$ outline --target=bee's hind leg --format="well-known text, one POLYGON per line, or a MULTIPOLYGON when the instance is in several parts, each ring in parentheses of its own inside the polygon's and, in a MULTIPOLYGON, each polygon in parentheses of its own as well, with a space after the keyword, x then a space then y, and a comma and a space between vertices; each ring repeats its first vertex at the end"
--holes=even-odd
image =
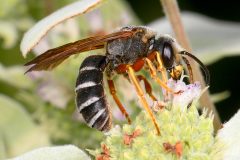
POLYGON ((131 120, 129 116, 129 115, 124 107, 120 101, 117 95, 116 96, 116 91, 115 86, 113 80, 110 79, 108 80, 107 81, 109 87, 110 93, 112 96, 118 107, 127 120, 129 124, 131 124, 131 120))

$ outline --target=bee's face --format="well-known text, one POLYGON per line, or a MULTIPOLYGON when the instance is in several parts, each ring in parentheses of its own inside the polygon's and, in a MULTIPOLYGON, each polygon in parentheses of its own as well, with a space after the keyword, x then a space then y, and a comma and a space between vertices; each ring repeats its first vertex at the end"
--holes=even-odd
MULTIPOLYGON (((205 74, 206 79, 206 83, 209 84, 210 79, 210 75, 208 70, 204 64, 196 57, 192 54, 188 52, 184 49, 177 43, 175 39, 170 36, 166 35, 156 36, 153 49, 158 52, 160 53, 163 64, 166 69, 170 74, 171 77, 176 80, 180 79, 181 76, 183 71, 183 66, 181 63, 181 56, 187 56, 197 62, 202 68, 205 74)), ((191 66, 189 65, 188 69, 190 69, 191 71, 191 66)), ((186 59, 185 57, 185 61, 188 61, 186 59)))
POLYGON ((182 51, 183 50, 180 46, 176 41, 176 40, 169 36, 165 35, 160 37, 156 41, 156 49, 161 55, 161 59, 165 68, 169 72, 171 77, 176 80, 180 79, 181 76, 183 71, 183 67, 180 62, 180 58, 178 53, 182 51))

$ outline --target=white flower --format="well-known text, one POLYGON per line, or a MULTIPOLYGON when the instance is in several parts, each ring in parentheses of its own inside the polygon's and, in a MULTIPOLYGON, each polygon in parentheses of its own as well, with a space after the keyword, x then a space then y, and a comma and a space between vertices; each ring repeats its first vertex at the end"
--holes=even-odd
POLYGON ((168 86, 175 92, 181 92, 177 94, 169 94, 169 96, 172 95, 171 100, 172 98, 172 104, 173 106, 177 106, 182 108, 186 106, 192 102, 193 101, 199 99, 199 96, 200 98, 202 92, 200 83, 199 82, 195 82, 192 84, 190 84, 186 85, 185 82, 182 81, 182 79, 178 80, 169 79, 167 83, 168 86))

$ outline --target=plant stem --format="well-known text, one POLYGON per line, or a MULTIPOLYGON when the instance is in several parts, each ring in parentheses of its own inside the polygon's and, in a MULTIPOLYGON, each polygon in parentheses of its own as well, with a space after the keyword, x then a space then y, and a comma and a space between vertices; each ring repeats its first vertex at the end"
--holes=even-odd
POLYGON ((45 0, 43 1, 44 3, 44 9, 45 15, 48 15, 53 12, 54 7, 54 3, 53 0, 45 0))
MULTIPOLYGON (((170 22, 176 37, 176 38, 180 44, 182 46, 186 49, 191 52, 192 50, 188 41, 183 25, 181 19, 179 8, 176 0, 160 0, 166 15, 168 18, 170 22)), ((214 126, 216 132, 221 126, 221 121, 218 114, 217 110, 216 110, 214 105, 210 99, 210 95, 208 89, 201 97, 200 101, 201 105, 202 106, 207 108, 208 110, 213 112, 214 116, 214 126)), ((206 86, 202 75, 198 66, 196 63, 193 63, 193 60, 188 58, 188 59, 190 62, 194 75, 194 80, 198 80, 203 86, 204 87, 206 86)))

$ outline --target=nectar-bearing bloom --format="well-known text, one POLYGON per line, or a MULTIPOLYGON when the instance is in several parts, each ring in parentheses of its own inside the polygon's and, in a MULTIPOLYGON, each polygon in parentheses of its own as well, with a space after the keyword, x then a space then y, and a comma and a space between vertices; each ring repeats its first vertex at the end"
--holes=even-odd
MULTIPOLYGON (((181 81, 175 81, 169 80, 168 84, 171 83, 186 93, 174 95, 169 99, 170 103, 157 103, 153 109, 157 122, 160 128, 161 135, 158 136, 149 116, 145 111, 142 111, 136 118, 131 125, 126 124, 122 127, 116 126, 104 135, 107 137, 102 141, 100 148, 95 150, 88 150, 88 152, 94 156, 96 160, 147 160, 151 159, 158 160, 183 160, 187 159, 194 160, 235 160, 239 159, 240 152, 239 147, 239 133, 240 111, 228 122, 224 124, 222 129, 218 132, 217 136, 214 135, 213 122, 213 115, 208 114, 207 110, 203 110, 203 113, 200 115, 197 110, 197 101, 202 92, 199 83, 197 83, 187 85, 181 81), (162 106, 157 107, 158 104, 166 104, 162 106), (181 100, 176 101, 176 98, 181 100), (199 91, 199 93, 193 94, 199 91), (181 104, 187 104, 184 106, 181 104)), ((63 147, 58 148, 41 148, 15 158, 25 160, 44 158, 61 159, 80 159, 72 157, 75 152, 79 154, 76 156, 86 156, 84 152, 81 152, 72 147, 63 147), (60 148, 65 149, 59 152, 60 148), (64 150, 64 156, 63 156, 62 152, 64 150)), ((87 159, 87 157, 81 159, 87 159)))
POLYGON ((213 135, 213 128, 212 117, 207 117, 205 112, 203 115, 199 115, 197 110, 195 104, 192 104, 189 109, 183 110, 179 107, 172 107, 169 110, 164 108, 155 113, 156 118, 160 128, 161 135, 159 136, 155 133, 155 129, 147 113, 143 111, 138 115, 131 125, 126 124, 122 128, 118 127, 113 128, 107 135, 105 140, 101 144, 102 148, 90 152, 97 158, 104 153, 103 148, 106 148, 109 153, 109 159, 114 160, 131 160, 136 159, 140 160, 155 159, 189 159, 193 160, 198 159, 214 159, 214 156, 210 154, 214 152, 215 146, 214 148, 215 139, 213 135))
POLYGON ((177 106, 182 108, 186 106, 192 102, 192 101, 197 100, 198 100, 201 94, 201 86, 199 82, 195 82, 192 84, 190 84, 186 85, 183 81, 183 79, 177 80, 169 79, 167 83, 167 84, 174 92, 178 92, 181 91, 181 93, 177 94, 168 94, 169 98, 171 95, 172 97, 168 99, 172 100, 170 101, 172 104, 172 106, 177 106))
POLYGON ((200 115, 197 110, 197 100, 201 94, 201 88, 199 83, 197 82, 193 84, 186 85, 182 80, 174 81, 170 79, 168 82, 169 87, 184 91, 181 94, 175 95, 170 98, 171 103, 167 103, 167 106, 161 107, 157 110, 155 108, 154 113, 160 128, 161 136, 157 135, 154 127, 148 114, 143 110, 136 118, 131 125, 125 124, 122 128, 116 127, 109 131, 106 135, 106 139, 101 143, 101 147, 94 151, 88 151, 95 156, 97 160, 105 159, 106 160, 131 160, 136 159, 140 160, 157 159, 165 160, 174 159, 188 159, 195 160, 202 159, 206 160, 219 159, 219 154, 214 154, 221 150, 219 143, 214 136, 213 119, 213 115, 208 115, 206 110, 200 115))

